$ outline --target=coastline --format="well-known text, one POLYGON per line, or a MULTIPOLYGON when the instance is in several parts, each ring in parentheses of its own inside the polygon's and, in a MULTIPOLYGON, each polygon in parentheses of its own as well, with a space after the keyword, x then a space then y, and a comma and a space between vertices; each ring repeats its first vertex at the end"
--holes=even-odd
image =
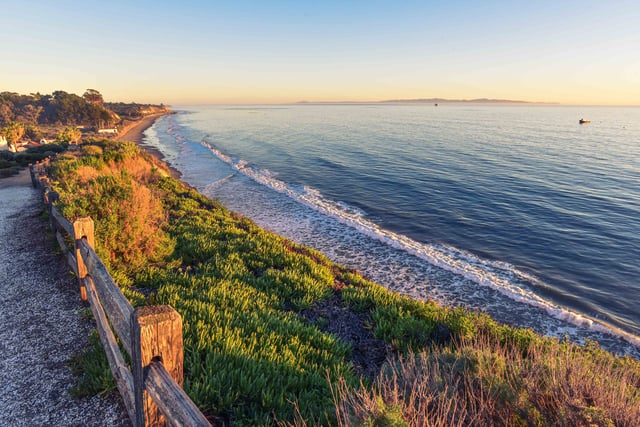
POLYGON ((164 156, 158 149, 143 143, 144 137, 144 132, 154 124, 157 120, 166 115, 176 113, 172 111, 167 112, 149 115, 144 117, 139 121, 130 123, 124 126, 123 132, 114 139, 118 141, 129 141, 133 142, 141 148, 145 152, 155 159, 169 171, 172 177, 177 179, 181 179, 182 175, 179 171, 166 162, 164 160, 164 156))
MULTIPOLYGON (((611 406, 619 412, 620 402, 628 402, 630 408, 636 401, 623 400, 628 388, 609 381, 610 389, 619 394, 602 393, 608 400, 593 397, 591 383, 606 378, 633 378, 640 366, 631 361, 618 364, 613 356, 587 349, 575 352, 562 341, 545 338, 529 329, 521 330, 497 324, 489 318, 469 312, 452 311, 436 304, 392 295, 398 293, 368 281, 352 269, 336 264, 304 246, 295 244, 265 230, 258 232, 239 215, 219 208, 217 204, 192 192, 169 186, 156 196, 166 202, 165 220, 172 222, 167 235, 176 241, 176 249, 189 257, 187 263, 199 267, 185 271, 180 264, 158 264, 158 277, 166 278, 168 297, 186 302, 178 308, 186 323, 215 310, 225 310, 231 325, 246 337, 257 336, 256 347, 269 349, 239 367, 232 364, 223 365, 226 378, 247 375, 250 388, 259 381, 267 385, 285 381, 292 385, 289 393, 291 401, 309 389, 331 394, 330 384, 353 378, 339 375, 341 371, 353 373, 354 385, 358 378, 375 378, 395 356, 425 349, 426 357, 443 361, 443 366, 428 365, 421 360, 407 368, 408 374, 427 379, 434 372, 446 379, 445 384, 455 391, 460 383, 470 387, 453 396, 449 405, 482 391, 475 384, 502 384, 509 393, 505 400, 500 389, 488 404, 489 410, 511 404, 510 396, 528 396, 530 392, 554 384, 551 393, 574 388, 577 396, 587 396, 581 401, 556 399, 560 411, 584 408, 588 416, 594 403, 603 401, 603 414, 611 406), (283 327, 283 319, 290 315, 292 295, 302 293, 309 305, 299 311, 304 328, 283 327), (277 287, 260 269, 250 270, 248 260, 258 260, 272 272, 279 268, 287 269, 290 278, 277 287), (486 369, 460 369, 454 378, 445 376, 453 366, 466 366, 482 358, 492 358, 486 369), (532 378, 529 388, 507 382, 522 375, 522 369, 541 374, 532 378), (238 245, 211 245, 211 240, 233 234, 238 245), (286 352, 300 356, 292 361, 267 357, 286 352), (223 273, 233 279, 220 287, 213 279, 223 273), (237 304, 248 298, 256 299, 255 306, 237 304), (330 298, 316 290, 321 286, 331 290, 330 298), (183 277, 193 286, 172 285, 183 277), (247 309, 257 311, 258 315, 250 318, 245 315, 247 309), (267 369, 263 366, 286 366, 287 370, 267 369), (266 301, 280 301, 271 308, 266 301), (344 340, 344 346, 328 346, 344 340), (452 347, 464 339, 465 346, 452 347), (611 366, 619 366, 620 373, 611 370, 611 366), (337 372, 335 380, 326 373, 337 372), (303 338, 309 346, 298 345, 303 338), (268 341, 262 337, 278 337, 268 341), (282 253, 289 254, 282 262, 282 253), (565 379, 560 383, 551 379, 565 379)), ((189 337, 209 336, 208 346, 201 350, 211 359, 224 345, 226 337, 216 333, 220 321, 212 317, 211 321, 198 323, 198 329, 188 328, 189 337)), ((264 408, 257 403, 252 407, 247 403, 247 411, 233 415, 253 426, 270 416, 284 418, 292 413, 289 407, 264 408)), ((239 392, 244 402, 261 402, 261 396, 282 396, 282 387, 263 388, 255 397, 238 381, 228 387, 228 399, 236 399, 239 392)), ((195 402, 216 420, 228 419, 231 412, 217 409, 216 402, 206 397, 195 402)), ((202 373, 192 384, 215 384, 219 370, 212 363, 202 364, 202 373)), ((331 401, 324 407, 310 408, 309 420, 332 410, 331 401)), ((518 414, 529 414, 526 399, 518 414)), ((121 202, 116 197, 111 197, 105 207, 121 202)), ((250 348, 244 341, 238 341, 237 348, 250 348)), ((69 167, 69 182, 77 178, 69 167)), ((534 421, 546 415, 533 412, 534 421)), ((546 408, 546 394, 538 407, 546 408)), ((363 385, 361 393, 371 393, 363 385)), ((231 348, 222 355, 233 354, 231 348)), ((336 407, 344 398, 334 401, 336 407)), ((140 176, 140 185, 147 185, 140 176)))
POLYGON ((122 132, 114 139, 120 141, 126 140, 137 143, 141 143, 144 137, 144 131, 154 124, 157 119, 169 113, 169 112, 165 113, 159 113, 146 116, 139 120, 134 122, 130 122, 123 126, 122 132))

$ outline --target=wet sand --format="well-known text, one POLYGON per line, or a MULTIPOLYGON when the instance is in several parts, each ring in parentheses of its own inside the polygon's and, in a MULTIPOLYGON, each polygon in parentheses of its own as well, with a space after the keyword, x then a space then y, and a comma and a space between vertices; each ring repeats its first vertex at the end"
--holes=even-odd
POLYGON ((120 141, 125 140, 134 142, 138 144, 141 143, 144 137, 144 131, 154 124, 156 120, 165 115, 170 113, 161 113, 159 114, 155 114, 143 117, 141 120, 134 122, 129 123, 123 127, 122 131, 115 139, 120 141))

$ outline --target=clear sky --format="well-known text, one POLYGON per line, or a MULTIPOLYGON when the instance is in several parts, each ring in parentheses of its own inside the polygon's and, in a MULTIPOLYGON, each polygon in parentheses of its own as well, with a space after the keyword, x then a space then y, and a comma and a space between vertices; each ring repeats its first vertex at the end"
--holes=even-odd
POLYGON ((176 103, 272 103, 306 101, 367 101, 404 98, 495 98, 576 104, 640 105, 640 1, 543 0, 539 1, 377 1, 373 0, 305 1, 138 1, 0 0, 0 91, 51 93, 58 89, 80 94, 90 87, 102 92, 106 100, 176 103))

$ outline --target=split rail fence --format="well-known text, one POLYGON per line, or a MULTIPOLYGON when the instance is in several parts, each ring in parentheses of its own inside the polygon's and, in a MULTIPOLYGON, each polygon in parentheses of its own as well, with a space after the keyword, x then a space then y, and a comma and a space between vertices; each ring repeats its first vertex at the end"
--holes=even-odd
POLYGON ((134 309, 119 288, 94 250, 94 222, 89 218, 80 218, 72 222, 65 218, 54 204, 58 199, 58 194, 52 190, 47 175, 48 161, 43 161, 29 167, 33 186, 42 190, 45 205, 49 213, 50 225, 70 267, 77 276, 82 300, 89 302, 110 367, 130 418, 135 427, 150 426, 211 426, 208 421, 183 390, 183 353, 182 318, 171 306, 147 306, 134 309), (115 336, 114 330, 131 361, 130 366, 126 363, 115 336))

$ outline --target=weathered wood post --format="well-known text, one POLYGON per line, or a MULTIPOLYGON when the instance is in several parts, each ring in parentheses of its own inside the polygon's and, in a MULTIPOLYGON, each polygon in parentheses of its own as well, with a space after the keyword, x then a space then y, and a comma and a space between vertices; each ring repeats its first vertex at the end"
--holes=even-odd
POLYGON ((47 207, 47 211, 49 216, 49 221, 51 229, 55 233, 57 229, 55 221, 53 217, 52 211, 53 207, 53 203, 59 200, 59 194, 55 191, 51 190, 45 193, 45 203, 47 207))
POLYGON ((131 353, 136 413, 136 420, 132 420, 135 427, 150 426, 165 426, 166 422, 153 400, 144 389, 145 369, 154 359, 159 359, 167 371, 179 386, 183 387, 183 353, 182 320, 180 316, 171 306, 165 305, 161 306, 138 307, 131 315, 131 353))
POLYGON ((33 188, 37 188, 37 182, 35 174, 35 165, 31 163, 30 162, 29 167, 30 175, 33 188))
POLYGON ((39 183, 39 186, 43 193, 47 193, 45 192, 50 188, 50 184, 49 179, 46 175, 40 175, 38 179, 39 183))
POLYGON ((88 217, 80 218, 73 222, 74 238, 74 247, 77 264, 78 280, 80 291, 82 301, 87 301, 86 289, 82 280, 87 276, 88 272, 78 245, 78 243, 82 238, 86 238, 88 243, 91 248, 95 248, 94 235, 94 223, 92 219, 88 217))

